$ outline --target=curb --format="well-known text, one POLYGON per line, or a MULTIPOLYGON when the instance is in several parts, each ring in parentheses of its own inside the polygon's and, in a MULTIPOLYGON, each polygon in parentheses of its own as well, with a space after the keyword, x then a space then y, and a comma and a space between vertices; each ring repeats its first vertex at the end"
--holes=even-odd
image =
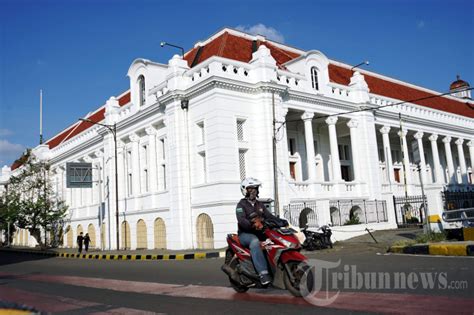
POLYGON ((63 258, 89 259, 102 260, 190 260, 194 259, 199 260, 225 257, 225 251, 201 253, 172 254, 154 254, 156 255, 149 254, 145 255, 137 254, 76 254, 64 253, 46 252, 32 251, 9 249, 0 249, 0 251, 6 251, 20 253, 31 254, 43 256, 47 256, 63 258))
POLYGON ((427 255, 455 256, 474 256, 474 244, 467 244, 463 245, 459 244, 421 244, 423 245, 399 246, 391 246, 387 252, 392 253, 406 254, 427 255))

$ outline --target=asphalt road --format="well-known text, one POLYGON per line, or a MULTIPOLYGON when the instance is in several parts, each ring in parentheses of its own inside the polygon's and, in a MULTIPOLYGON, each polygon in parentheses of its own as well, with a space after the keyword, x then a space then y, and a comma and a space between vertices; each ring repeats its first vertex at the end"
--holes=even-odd
POLYGON ((382 244, 342 244, 331 250, 309 253, 310 262, 323 267, 331 263, 338 266, 320 270, 320 291, 312 301, 295 298, 285 291, 277 289, 261 290, 252 289, 245 294, 236 294, 229 286, 227 278, 220 270, 223 259, 180 261, 112 261, 48 258, 31 255, 0 252, 0 300, 7 300, 30 305, 47 312, 70 314, 151 313, 179 314, 183 313, 212 314, 255 314, 265 312, 277 314, 342 314, 358 312, 367 313, 409 313, 425 311, 432 313, 474 312, 474 259, 467 257, 411 256, 403 255, 387 255, 382 244), (338 297, 331 303, 324 305, 333 295, 338 297), (375 282, 370 278, 375 273, 375 282))

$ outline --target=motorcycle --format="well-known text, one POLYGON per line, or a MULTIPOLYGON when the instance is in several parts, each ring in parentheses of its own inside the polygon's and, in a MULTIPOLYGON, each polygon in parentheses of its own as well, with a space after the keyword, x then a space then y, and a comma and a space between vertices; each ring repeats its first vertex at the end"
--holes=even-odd
MULTIPOLYGON (((276 222, 267 221, 263 223, 263 232, 267 239, 260 244, 269 264, 269 272, 272 277, 271 285, 278 288, 286 289, 293 295, 299 297, 309 294, 313 288, 313 273, 307 262, 307 258, 300 253, 301 245, 294 234, 296 231, 289 228, 282 227, 276 222)), ((228 275, 230 283, 233 289, 242 294, 252 287, 262 288, 266 288, 270 285, 263 286, 260 282, 260 278, 254 267, 249 249, 242 246, 237 234, 228 234, 227 238, 228 248, 226 251, 225 262, 221 269, 228 275)))
POLYGON ((332 233, 331 228, 327 225, 318 228, 316 232, 308 230, 308 225, 301 229, 306 238, 302 245, 304 249, 311 251, 320 249, 333 248, 333 244, 331 240, 332 233))

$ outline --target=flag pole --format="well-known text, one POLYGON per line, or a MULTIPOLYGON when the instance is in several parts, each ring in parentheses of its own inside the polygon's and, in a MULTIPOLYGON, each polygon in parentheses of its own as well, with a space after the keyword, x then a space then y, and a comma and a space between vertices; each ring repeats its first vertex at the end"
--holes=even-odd
POLYGON ((42 114, 42 89, 40 89, 40 145, 43 144, 43 137, 42 114))

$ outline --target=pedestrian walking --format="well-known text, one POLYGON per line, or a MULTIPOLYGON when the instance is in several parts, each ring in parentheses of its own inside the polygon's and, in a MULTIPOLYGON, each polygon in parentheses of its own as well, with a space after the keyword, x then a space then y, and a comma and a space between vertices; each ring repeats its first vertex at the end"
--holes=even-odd
POLYGON ((82 252, 84 238, 83 236, 83 232, 79 232, 81 233, 77 236, 77 239, 78 251, 80 255, 82 252))
POLYGON ((84 243, 85 251, 87 254, 89 246, 90 242, 90 238, 88 233, 87 232, 85 236, 84 237, 84 241, 83 239, 84 243))

